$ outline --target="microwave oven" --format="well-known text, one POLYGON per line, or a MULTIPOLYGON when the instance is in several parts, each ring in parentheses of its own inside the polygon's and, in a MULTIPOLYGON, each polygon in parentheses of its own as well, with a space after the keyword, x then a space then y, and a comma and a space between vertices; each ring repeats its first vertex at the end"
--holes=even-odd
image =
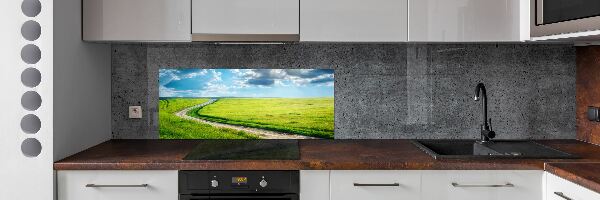
POLYGON ((531 28, 531 37, 538 37, 574 33, 600 30, 600 0, 531 0, 531 19, 532 23, 531 28))

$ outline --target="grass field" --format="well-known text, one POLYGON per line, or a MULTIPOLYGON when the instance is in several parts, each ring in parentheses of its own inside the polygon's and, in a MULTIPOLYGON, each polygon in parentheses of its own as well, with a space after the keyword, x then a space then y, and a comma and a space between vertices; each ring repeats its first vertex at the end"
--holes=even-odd
POLYGON ((210 99, 204 98, 166 98, 159 101, 159 131, 161 139, 256 139, 259 137, 243 132, 230 129, 218 128, 213 127, 210 125, 200 123, 190 120, 182 119, 174 114, 188 107, 204 103, 210 99))
POLYGON ((264 129, 329 139, 334 137, 334 98, 223 98, 214 103, 204 107, 191 110, 187 115, 211 121, 223 123, 264 129))

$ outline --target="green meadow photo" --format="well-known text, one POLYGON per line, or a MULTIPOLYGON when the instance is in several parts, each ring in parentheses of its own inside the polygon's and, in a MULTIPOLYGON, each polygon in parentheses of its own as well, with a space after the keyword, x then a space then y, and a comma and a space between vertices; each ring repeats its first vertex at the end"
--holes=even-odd
POLYGON ((194 69, 159 69, 159 133, 161 139, 332 139, 334 135, 334 71, 329 69, 194 69))

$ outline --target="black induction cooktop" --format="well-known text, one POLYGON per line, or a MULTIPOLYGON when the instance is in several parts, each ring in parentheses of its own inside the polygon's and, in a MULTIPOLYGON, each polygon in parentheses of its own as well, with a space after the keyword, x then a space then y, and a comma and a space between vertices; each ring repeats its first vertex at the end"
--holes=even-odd
POLYGON ((278 139, 274 140, 201 140, 197 146, 182 159, 186 160, 298 160, 300 156, 298 142, 297 140, 285 140, 278 139))

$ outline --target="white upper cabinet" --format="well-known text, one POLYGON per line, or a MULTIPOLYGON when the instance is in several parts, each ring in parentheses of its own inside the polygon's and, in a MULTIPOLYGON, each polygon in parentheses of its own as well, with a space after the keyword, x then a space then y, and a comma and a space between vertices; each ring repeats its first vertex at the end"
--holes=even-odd
POLYGON ((195 41, 298 41, 299 37, 299 20, 300 4, 299 0, 192 0, 192 39, 195 41))
POLYGON ((505 42, 530 40, 531 18, 530 1, 523 0, 333 0, 143 0, 83 0, 83 38, 87 41, 238 41, 294 41, 317 42, 505 42))
POLYGON ((408 4, 407 0, 302 0, 300 4, 300 25, 300 41, 360 42, 402 42, 407 41, 408 4))
POLYGON ((142 41, 157 42, 180 41, 190 41, 191 13, 190 0, 83 0, 83 40, 88 41, 142 41))
POLYGON ((408 40, 416 42, 476 42, 499 41, 520 41, 529 40, 530 24, 530 5, 528 0, 409 0, 409 33, 408 40))

